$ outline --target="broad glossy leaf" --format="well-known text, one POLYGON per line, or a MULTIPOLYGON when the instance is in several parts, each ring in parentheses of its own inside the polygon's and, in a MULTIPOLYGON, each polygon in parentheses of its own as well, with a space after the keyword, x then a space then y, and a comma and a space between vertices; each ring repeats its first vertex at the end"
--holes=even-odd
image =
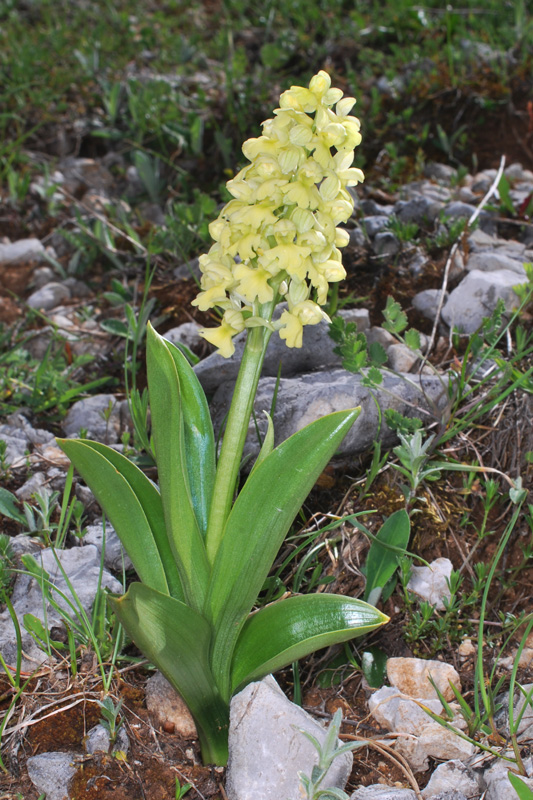
MULTIPOLYGON (((135 494, 145 514, 151 529, 165 572, 171 595, 181 600, 184 599, 179 576, 166 531, 163 508, 160 494, 158 489, 137 466, 116 450, 98 442, 83 439, 85 445, 106 458, 126 480, 135 494)), ((123 531, 116 530, 123 545, 129 555, 129 544, 132 534, 129 526, 123 531)), ((62 440, 67 443, 73 440, 62 440)), ((145 543, 141 543, 141 550, 145 543)))
POLYGON ((151 662, 157 666, 183 698, 195 720, 205 757, 218 763, 227 756, 227 732, 229 721, 229 709, 218 693, 215 681, 209 666, 209 655, 211 636, 211 628, 207 621, 193 609, 176 599, 153 590, 143 584, 133 583, 125 595, 119 598, 112 598, 112 604, 120 621, 137 646, 151 662))
POLYGON ((367 633, 387 622, 388 618, 374 607, 359 600, 332 594, 312 594, 292 597, 269 605, 250 616, 242 629, 234 651, 232 667, 232 686, 233 690, 251 681, 256 680, 293 662, 314 651, 367 633))
POLYGON ((338 447, 359 413, 359 408, 328 415, 306 426, 273 450, 251 474, 239 495, 229 516, 214 567, 210 594, 208 600, 216 634, 212 660, 213 668, 225 683, 223 693, 229 692, 229 673, 231 653, 242 625, 250 612, 291 523, 317 478, 338 447))
POLYGON ((168 537, 178 568, 187 603, 200 612, 203 608, 210 571, 203 539, 199 529, 191 498, 185 449, 184 424, 178 374, 174 360, 164 340, 148 324, 147 331, 147 368, 153 439, 158 472, 158 477, 168 537))
POLYGON ((185 456, 187 465, 191 497, 200 530, 205 537, 214 482, 216 465, 214 433, 210 413, 205 394, 199 381, 186 358, 179 349, 169 342, 165 342, 174 361, 178 375, 181 404, 184 426, 185 456))
POLYGON ((364 596, 365 600, 372 602, 377 602, 382 589, 397 569, 399 556, 398 549, 405 550, 408 546, 410 534, 410 520, 406 511, 402 509, 390 515, 381 527, 371 545, 366 562, 366 575, 367 579, 364 596))
POLYGON ((169 593, 169 587, 159 548, 145 511, 133 488, 108 457, 94 447, 94 443, 88 443, 84 440, 65 439, 56 441, 70 459, 77 470, 91 490, 122 541, 140 579, 149 586, 164 593, 169 593))

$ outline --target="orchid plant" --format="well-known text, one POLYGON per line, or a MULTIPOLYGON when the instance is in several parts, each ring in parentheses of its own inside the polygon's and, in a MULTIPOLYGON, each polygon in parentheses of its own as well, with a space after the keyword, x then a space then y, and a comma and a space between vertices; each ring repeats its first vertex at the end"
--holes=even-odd
POLYGON ((251 163, 227 184, 233 198, 209 228, 215 243, 201 259, 201 291, 194 303, 204 312, 215 307, 223 313, 220 326, 201 333, 225 358, 234 354, 233 336, 247 329, 246 343, 218 459, 207 400, 192 368, 179 350, 148 326, 147 337, 147 368, 153 444, 158 470, 158 488, 126 457, 101 443, 87 440, 60 440, 61 446, 92 491, 117 532, 134 565, 139 581, 131 584, 125 595, 112 599, 117 615, 136 645, 182 695, 195 720, 205 763, 224 765, 228 757, 229 706, 232 695, 249 683, 318 649, 371 631, 388 620, 376 608, 353 598, 328 594, 289 596, 254 611, 255 603, 287 531, 312 486, 359 414, 359 408, 340 411, 318 419, 275 448, 272 422, 252 471, 236 496, 242 453, 266 348, 274 331, 291 347, 301 347, 304 327, 328 317, 323 310, 330 284, 345 277, 339 248, 348 242, 348 234, 337 226, 349 218, 354 204, 347 188, 363 180, 361 171, 352 167, 354 147, 360 142, 359 121, 349 113, 355 101, 331 86, 330 77, 321 70, 306 88, 294 86, 282 94, 274 118, 263 123, 263 135, 245 142, 242 150, 251 163), (287 303, 277 319, 273 313, 280 302, 287 303))

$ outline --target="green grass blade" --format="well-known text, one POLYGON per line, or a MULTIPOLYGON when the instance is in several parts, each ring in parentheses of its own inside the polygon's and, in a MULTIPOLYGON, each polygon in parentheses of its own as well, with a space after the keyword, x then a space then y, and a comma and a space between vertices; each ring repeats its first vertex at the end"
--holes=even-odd
POLYGON ((250 612, 290 525, 310 490, 359 414, 358 408, 325 416, 299 431, 273 450, 251 474, 238 497, 227 521, 213 571, 211 589, 208 599, 209 611, 216 633, 212 662, 214 671, 222 680, 224 697, 229 693, 229 675, 232 651, 241 628, 250 612))
POLYGON ((91 490, 113 526, 127 551, 129 556, 140 579, 149 586, 164 593, 169 593, 169 587, 160 551, 148 518, 136 492, 125 477, 119 472, 117 466, 104 453, 104 446, 97 450, 94 442, 87 442, 83 440, 63 439, 57 442, 91 490))
POLYGON ((165 343, 174 361, 178 376, 181 399, 181 406, 184 424, 184 438, 185 454, 192 502, 201 533, 205 537, 215 477, 216 464, 214 435, 210 412, 204 392, 199 381, 186 358, 179 349, 169 342, 165 343))
POLYGON ((211 630, 209 623, 196 611, 178 600, 155 591, 142 584, 134 583, 123 597, 110 599, 120 621, 137 646, 152 663, 157 666, 183 698, 195 720, 206 763, 224 763, 227 756, 227 735, 229 720, 229 707, 221 698, 209 665, 211 630))
POLYGON ((371 631, 388 621, 388 617, 373 607, 359 600, 332 594, 313 594, 292 597, 272 604, 251 615, 243 627, 235 648, 232 667, 232 687, 233 691, 247 683, 285 666, 318 649, 343 642, 371 631))
POLYGON ((185 451, 186 446, 182 405, 178 374, 174 360, 165 341, 148 324, 147 331, 147 368, 153 439, 161 494, 168 537, 179 572, 187 603, 199 611, 203 609, 210 573, 204 542, 197 521, 191 497, 185 451))

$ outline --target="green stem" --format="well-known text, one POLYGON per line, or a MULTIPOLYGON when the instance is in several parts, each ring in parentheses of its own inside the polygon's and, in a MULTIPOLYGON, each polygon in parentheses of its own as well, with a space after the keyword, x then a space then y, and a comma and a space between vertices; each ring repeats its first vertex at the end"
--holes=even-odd
POLYGON ((267 327, 256 327, 249 330, 229 412, 224 436, 217 467, 210 512, 208 529, 206 535, 206 546, 209 562, 213 564, 223 536, 224 527, 231 508, 250 417, 266 350, 271 333, 267 327))

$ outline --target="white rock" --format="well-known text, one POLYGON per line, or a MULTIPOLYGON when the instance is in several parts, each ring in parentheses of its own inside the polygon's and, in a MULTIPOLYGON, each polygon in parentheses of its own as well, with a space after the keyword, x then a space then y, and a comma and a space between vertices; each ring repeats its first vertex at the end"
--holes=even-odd
MULTIPOLYGON (((133 567, 132 562, 123 547, 117 533, 108 521, 106 521, 105 532, 105 544, 104 565, 109 569, 113 571, 122 573, 122 569, 129 570, 133 567)), ((87 527, 83 540, 83 544, 92 544, 96 546, 99 553, 101 553, 103 541, 103 525, 101 521, 87 527)))
MULTIPOLYGON (((272 677, 268 676, 263 681, 250 684, 232 699, 229 738, 229 760, 226 779, 226 792, 229 800, 284 800, 288 798, 295 800, 305 797, 298 775, 298 771, 310 776, 317 759, 317 751, 309 740, 297 729, 304 729, 323 743, 326 732, 310 715, 287 699, 272 677)), ((346 753, 334 760, 322 784, 323 788, 336 786, 343 789, 350 774, 353 758, 351 753, 346 753)))
POLYGON ((31 294, 26 301, 29 307, 46 311, 53 309, 70 298, 71 294, 69 288, 60 283, 51 282, 31 294))
POLYGON ((109 753, 110 749, 114 752, 119 751, 124 753, 128 752, 130 745, 129 739, 123 726, 120 726, 117 732, 115 744, 111 747, 111 737, 108 729, 101 724, 98 724, 89 730, 84 740, 84 749, 89 754, 93 754, 97 752, 109 753))
POLYGON ((29 261, 43 261, 45 249, 41 242, 34 238, 28 238, 5 244, 0 244, 0 263, 5 264, 12 264, 29 261))
POLYGON ((475 269, 470 272, 452 292, 442 310, 442 318, 449 327, 456 327, 464 333, 473 333, 479 328, 484 318, 490 316, 499 299, 503 299, 507 312, 518 306, 518 298, 513 287, 525 282, 525 277, 521 278, 517 272, 509 270, 497 270, 489 272, 485 272, 475 269))
POLYGON ((197 739, 197 731, 194 721, 184 701, 159 670, 149 680, 146 685, 146 704, 155 725, 169 732, 173 732, 187 739, 197 739))
POLYGON ((454 700, 454 694, 450 686, 450 680, 460 691, 461 687, 460 677, 452 665, 436 660, 427 660, 416 658, 388 658, 387 663, 387 674, 390 684, 410 697, 420 699, 438 699, 437 693, 430 682, 430 676, 446 700, 454 700))
POLYGON ((198 332, 201 328, 199 324, 193 321, 194 322, 187 322, 169 330, 163 335, 165 339, 176 345, 182 344, 190 349, 202 341, 202 340, 198 332))
POLYGON ((411 349, 402 343, 398 343, 390 346, 387 351, 388 363, 391 369, 396 372, 409 373, 420 359, 420 354, 416 351, 411 349))
POLYGON ((467 797, 476 797, 481 793, 479 775, 461 761, 454 759, 437 766, 425 788, 422 791, 422 797, 426 800, 443 792, 454 790, 460 791, 467 797))
POLYGON ((30 779, 38 791, 46 795, 47 800, 64 800, 69 797, 68 786, 76 771, 76 767, 73 761, 75 754, 62 752, 48 752, 28 758, 26 766, 30 779))
POLYGON ((448 583, 454 567, 448 558, 441 557, 431 562, 430 566, 412 567, 411 574, 407 587, 407 589, 417 595, 417 596, 433 605, 439 610, 444 610, 444 606, 443 599, 452 597, 448 583))
POLYGON ((350 800, 416 800, 416 795, 414 791, 410 789, 386 786, 379 784, 376 784, 364 787, 361 787, 351 794, 350 800))
MULTIPOLYGON (((508 761, 504 761, 497 758, 489 769, 484 770, 483 775, 483 780, 486 787, 486 793, 483 800, 517 800, 517 794, 510 782, 508 776, 509 769, 511 765, 508 761)), ((533 790, 533 777, 521 777, 521 779, 532 792, 533 790)), ((512 752, 507 755, 513 757, 512 752)))

